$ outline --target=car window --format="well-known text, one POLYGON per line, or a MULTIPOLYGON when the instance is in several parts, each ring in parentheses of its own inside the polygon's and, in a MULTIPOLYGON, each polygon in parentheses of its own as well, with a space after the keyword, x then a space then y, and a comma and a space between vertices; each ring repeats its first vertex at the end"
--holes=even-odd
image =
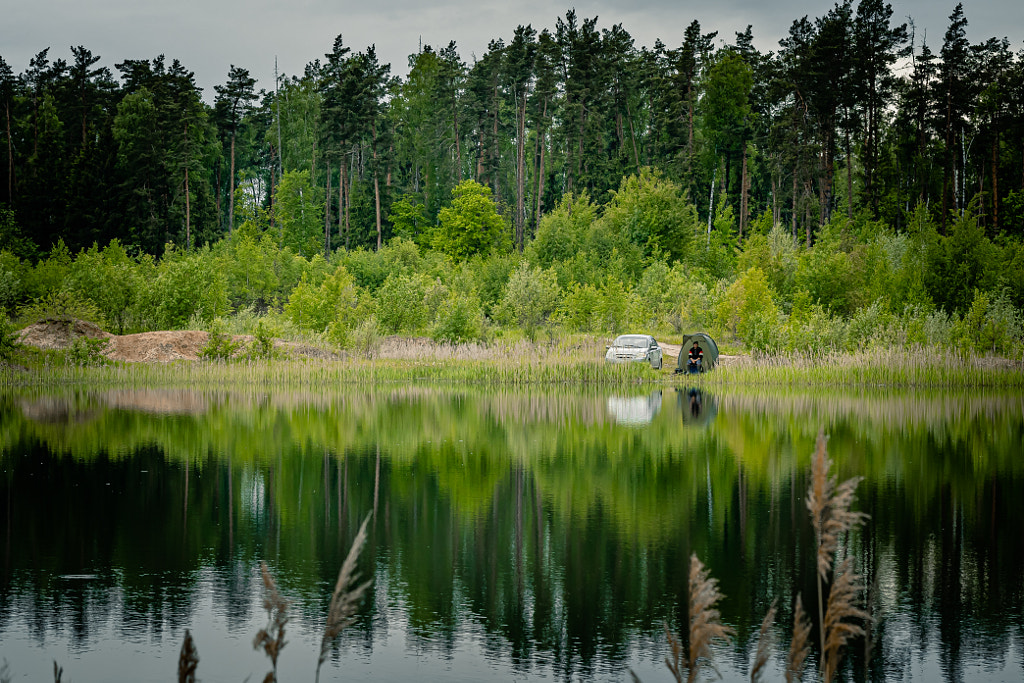
POLYGON ((648 348, 649 338, 641 335, 621 335, 615 339, 613 346, 625 347, 648 348))

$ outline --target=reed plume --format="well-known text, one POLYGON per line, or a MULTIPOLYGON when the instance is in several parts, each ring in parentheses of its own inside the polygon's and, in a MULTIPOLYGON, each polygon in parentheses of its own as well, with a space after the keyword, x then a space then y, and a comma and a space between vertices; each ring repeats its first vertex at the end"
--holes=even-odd
POLYGON ((841 648, 851 636, 865 633, 862 627, 843 620, 850 618, 866 618, 868 614, 857 606, 859 595, 863 590, 859 576, 852 572, 850 558, 845 559, 837 570, 835 566, 839 537, 863 523, 869 517, 864 513, 851 511, 850 507, 855 499, 855 489, 863 477, 854 477, 838 484, 835 476, 828 476, 832 463, 827 454, 825 436, 819 432, 812 462, 812 475, 807 497, 807 506, 810 513, 817 543, 817 581, 819 628, 819 639, 822 655, 820 663, 822 678, 830 682, 835 674, 841 648), (828 611, 824 613, 823 587, 828 582, 830 571, 834 580, 828 602, 828 611))
POLYGON ((687 683, 694 683, 698 678, 701 661, 711 666, 718 673, 711 648, 712 643, 717 642, 730 643, 734 630, 721 622, 721 615, 715 604, 724 596, 719 592, 716 579, 710 577, 709 572, 694 553, 691 557, 689 577, 689 656, 687 664, 688 672, 687 683))
MULTIPOLYGON (((676 634, 671 631, 665 624, 666 638, 670 648, 670 654, 666 657, 665 662, 667 667, 673 675, 676 683, 683 683, 683 672, 687 670, 687 663, 685 657, 685 651, 682 643, 676 634)), ((639 680, 634 673, 633 677, 637 682, 639 680)))
POLYGON ((264 679, 264 683, 276 683, 277 661, 281 651, 286 644, 285 637, 285 627, 289 619, 287 613, 288 601, 280 594, 265 562, 261 562, 261 572, 264 585, 266 591, 263 604, 268 613, 268 624, 266 628, 260 630, 254 639, 253 644, 255 649, 262 648, 267 656, 271 659, 272 669, 264 679))
POLYGON ((198 652, 193 639, 188 629, 186 629, 184 640, 180 653, 178 667, 178 679, 179 683, 196 683, 196 671, 199 660, 198 652))
POLYGON ((787 683, 799 683, 802 679, 805 663, 810 651, 809 639, 811 628, 811 623, 803 607, 801 597, 798 593, 796 600, 794 612, 793 630, 787 662, 785 677, 787 683))
POLYGON ((344 629, 353 623, 358 605, 366 591, 372 583, 372 578, 356 586, 360 576, 355 570, 356 563, 366 539, 366 528, 372 514, 367 514, 351 546, 348 554, 340 570, 331 600, 316 670, 315 680, 319 681, 320 668, 327 658, 332 643, 344 629))
POLYGON ((871 616, 856 603, 865 586, 860 581, 862 577, 852 571, 852 558, 847 558, 835 569, 834 578, 828 600, 828 605, 825 615, 825 625, 826 639, 824 643, 822 661, 823 681, 829 683, 835 678, 842 655, 842 649, 850 638, 866 635, 865 629, 858 623, 848 620, 853 619, 868 620, 871 616))
POLYGON ((758 646, 755 657, 754 663, 751 670, 751 683, 756 683, 760 681, 769 660, 774 643, 774 638, 771 629, 773 623, 776 615, 776 601, 773 600, 772 604, 762 622, 759 633, 758 646))

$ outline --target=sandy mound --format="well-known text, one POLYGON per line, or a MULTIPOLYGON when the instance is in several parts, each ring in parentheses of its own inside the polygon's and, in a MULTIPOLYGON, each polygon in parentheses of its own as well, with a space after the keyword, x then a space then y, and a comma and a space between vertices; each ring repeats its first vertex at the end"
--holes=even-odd
POLYGON ((70 346, 76 337, 83 336, 94 339, 112 338, 112 336, 93 323, 81 320, 69 320, 44 319, 25 328, 18 333, 18 339, 20 343, 31 345, 44 349, 62 349, 70 346))
POLYGON ((208 342, 209 336, 206 331, 158 331, 111 337, 106 356, 112 360, 135 362, 166 362, 178 360, 198 360, 200 352, 208 342))
POLYGON ((167 362, 175 360, 196 360, 208 340, 208 333, 201 331, 172 331, 152 332, 120 336, 107 333, 93 323, 81 320, 67 321, 47 319, 33 324, 20 331, 18 335, 20 343, 46 349, 65 349, 71 346, 75 338, 84 336, 93 339, 105 339, 109 342, 104 354, 112 360, 135 362, 167 362))

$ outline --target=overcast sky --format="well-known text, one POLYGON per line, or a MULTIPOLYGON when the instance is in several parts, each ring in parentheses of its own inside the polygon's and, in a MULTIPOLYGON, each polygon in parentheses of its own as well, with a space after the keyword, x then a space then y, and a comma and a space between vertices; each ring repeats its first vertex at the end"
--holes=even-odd
MULTIPOLYGON (((637 0, 590 0, 562 5, 536 0, 497 2, 487 0, 272 0, 0 0, 0 54, 18 75, 26 69, 32 56, 50 46, 49 58, 71 60, 70 45, 88 47, 118 77, 114 64, 125 59, 149 59, 163 54, 193 71, 207 101, 213 100, 213 85, 224 82, 231 64, 248 69, 258 80, 257 88, 273 89, 275 56, 282 74, 300 75, 307 64, 329 52, 338 33, 355 52, 375 43, 380 61, 391 64, 393 74, 406 76, 408 56, 422 43, 441 48, 454 39, 465 62, 483 54, 490 39, 503 38, 507 43, 518 24, 554 30, 557 17, 573 6, 580 18, 597 16, 599 29, 619 23, 632 35, 638 47, 652 46, 659 37, 669 48, 680 45, 685 27, 696 18, 706 32, 719 31, 719 42, 733 42, 735 33, 750 24, 758 49, 773 52, 795 18, 820 16, 835 4, 827 0, 637 0)), ((964 0, 970 42, 1007 37, 1018 52, 1024 39, 1024 3, 1020 0, 964 0)), ((925 35, 933 52, 938 52, 956 0, 894 0, 894 24, 914 19, 918 46, 925 35)))

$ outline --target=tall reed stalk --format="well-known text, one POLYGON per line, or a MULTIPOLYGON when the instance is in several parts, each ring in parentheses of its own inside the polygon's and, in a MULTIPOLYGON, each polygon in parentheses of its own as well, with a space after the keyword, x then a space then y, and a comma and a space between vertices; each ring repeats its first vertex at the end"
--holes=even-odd
POLYGON ((820 666, 822 678, 827 683, 834 680, 843 646, 851 636, 864 635, 864 628, 849 619, 865 619, 868 615, 857 605, 863 590, 859 575, 853 573, 851 558, 846 558, 836 567, 838 539, 864 522, 868 516, 864 513, 849 510, 855 498, 855 489, 863 477, 853 477, 837 485, 837 477, 828 475, 832 463, 827 454, 825 434, 819 432, 812 462, 812 473, 806 502, 811 518, 816 540, 817 593, 819 622, 820 666), (826 611, 823 595, 824 589, 832 575, 832 583, 826 611))
POLYGON ((372 583, 372 578, 357 585, 360 575, 355 571, 357 561, 367 537, 366 528, 372 516, 371 512, 364 520, 351 546, 348 554, 340 570, 331 600, 317 664, 315 679, 318 683, 321 666, 328 657, 331 645, 344 629, 353 623, 358 605, 366 591, 372 583))
POLYGON ((285 627, 289 619, 287 612, 289 602, 280 594, 265 562, 261 562, 261 574, 265 589, 264 606, 268 614, 268 624, 266 628, 260 630, 254 639, 253 644, 255 649, 262 649, 272 662, 272 670, 264 677, 264 683, 277 683, 277 663, 281 652, 286 644, 285 637, 285 627))
POLYGON ((728 645, 735 630, 722 623, 720 611, 715 606, 723 596, 718 589, 717 579, 711 578, 708 570, 694 553, 691 557, 688 581, 689 591, 689 646, 686 658, 678 638, 666 628, 667 635, 671 649, 670 657, 666 657, 666 665, 678 683, 682 683, 684 670, 687 674, 687 683, 695 683, 698 679, 701 665, 709 665, 717 672, 711 647, 713 643, 720 642, 728 645))

